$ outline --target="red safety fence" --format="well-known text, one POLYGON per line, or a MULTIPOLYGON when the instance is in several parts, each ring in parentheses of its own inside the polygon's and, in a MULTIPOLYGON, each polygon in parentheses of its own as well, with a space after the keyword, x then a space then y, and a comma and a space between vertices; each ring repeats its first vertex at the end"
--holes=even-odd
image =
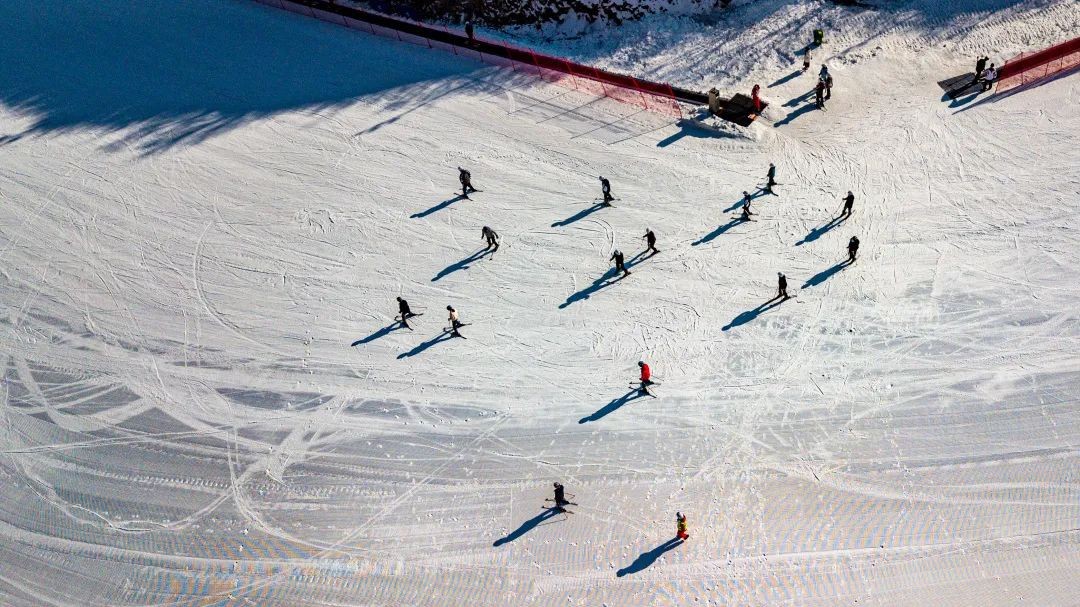
POLYGON ((998 73, 997 88, 998 92, 1033 82, 1073 68, 1080 65, 1080 38, 1075 38, 1066 42, 1032 53, 1023 53, 1007 61, 998 73))
POLYGON ((617 101, 678 118, 683 117, 679 101, 702 104, 706 98, 703 93, 674 88, 667 84, 653 82, 580 64, 490 39, 469 38, 463 33, 454 32, 445 27, 438 27, 370 11, 338 5, 329 0, 254 0, 261 3, 383 37, 473 58, 485 63, 513 69, 562 86, 596 96, 607 97, 617 101))

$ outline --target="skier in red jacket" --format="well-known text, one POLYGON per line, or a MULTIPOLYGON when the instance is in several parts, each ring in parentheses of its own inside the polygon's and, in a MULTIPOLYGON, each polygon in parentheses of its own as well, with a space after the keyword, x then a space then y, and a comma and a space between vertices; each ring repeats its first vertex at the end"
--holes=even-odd
POLYGON ((651 381, 651 371, 648 365, 643 361, 639 361, 638 365, 641 371, 640 376, 640 386, 639 391, 652 396, 647 387, 655 383, 651 381))

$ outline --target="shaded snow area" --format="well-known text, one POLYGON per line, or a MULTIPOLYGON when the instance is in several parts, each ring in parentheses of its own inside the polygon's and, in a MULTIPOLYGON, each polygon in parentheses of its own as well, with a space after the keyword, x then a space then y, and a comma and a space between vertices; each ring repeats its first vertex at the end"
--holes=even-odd
MULTIPOLYGON (((661 48, 665 67, 634 72, 745 88, 759 81, 772 106, 751 128, 715 131, 532 80, 526 76, 240 1, 7 0, 0 4, 0 600, 3 606, 628 605, 1077 605, 1080 589, 1080 357, 1077 305, 1080 256, 1080 76, 1073 74, 1008 94, 944 99, 936 81, 970 71, 977 52, 1044 46, 1058 40, 1080 10, 1072 2, 980 3, 996 12, 885 26, 888 13, 829 7, 838 35, 818 52, 832 65, 836 87, 823 112, 807 96, 821 60, 804 76, 787 61, 806 41, 798 15, 823 6, 812 2, 736 4, 730 18, 762 8, 754 30, 661 48), (633 391, 640 359, 653 367, 656 399, 633 391), (571 512, 546 511, 554 480, 565 484, 571 512), (397 295, 422 313, 407 330, 394 321, 397 295), (607 260, 615 248, 626 252, 631 276, 617 281, 607 260), (444 335, 447 304, 458 309, 465 340, 444 335), (480 192, 458 199, 458 166, 469 168, 480 192), (612 182, 616 207, 598 207, 600 174, 612 182), (753 194, 753 222, 736 221, 743 189, 753 194), (485 224, 502 236, 497 253, 482 254, 485 224), (777 272, 785 272, 793 299, 774 302, 777 272), (737 58, 733 45, 755 31, 763 43, 737 58), (687 514, 690 538, 675 543, 675 511, 687 514), (775 196, 760 191, 769 161, 777 166, 775 196), (660 254, 643 256, 645 229, 656 232, 660 254), (856 196, 852 217, 836 220, 848 189, 856 196), (843 264, 850 236, 862 240, 857 261, 843 264)), ((630 66, 625 59, 596 57, 597 64, 630 66)))

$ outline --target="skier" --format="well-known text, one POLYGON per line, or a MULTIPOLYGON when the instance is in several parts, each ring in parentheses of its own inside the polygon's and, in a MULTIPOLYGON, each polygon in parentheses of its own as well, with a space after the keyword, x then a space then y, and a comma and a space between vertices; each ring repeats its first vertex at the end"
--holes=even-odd
POLYGON ((611 193, 611 188, 609 180, 600 175, 599 179, 601 183, 603 196, 603 206, 611 206, 610 204, 614 199, 611 193))
POLYGON ((856 259, 858 249, 860 244, 859 240, 857 236, 853 236, 849 241, 848 246, 848 263, 853 263, 856 259))
POLYGON ((824 93, 826 85, 824 80, 819 80, 815 87, 815 91, 816 105, 818 109, 825 109, 824 98, 824 93))
POLYGON ((407 319, 417 315, 411 311, 408 302, 399 296, 397 298, 400 320, 403 326, 412 330, 407 321, 407 319))
POLYGON ((465 32, 468 38, 468 44, 471 48, 475 44, 474 27, 473 22, 469 19, 465 24, 465 32))
POLYGON ((630 273, 626 268, 624 262, 624 254, 619 250, 617 248, 609 259, 614 261, 616 271, 621 271, 624 277, 628 276, 630 273))
POLYGON ((676 516, 677 530, 676 538, 681 540, 685 540, 689 538, 687 531, 687 520, 686 516, 681 514, 681 512, 677 512, 676 516))
POLYGON ((854 199, 855 199, 854 194, 850 191, 848 191, 847 196, 843 199, 844 205, 841 217, 846 217, 851 215, 853 207, 854 199))
POLYGON ((760 97, 760 88, 761 88, 759 84, 755 84, 752 89, 752 96, 751 94, 755 114, 760 114, 762 110, 762 101, 760 97))
POLYGON ((827 66, 823 64, 820 69, 819 72, 819 79, 824 79, 829 74, 827 66))
POLYGON ((974 76, 974 81, 978 81, 984 70, 989 60, 987 56, 982 56, 977 59, 974 76))
POLYGON ((830 73, 826 72, 826 74, 824 78, 825 90, 826 91, 825 98, 827 100, 831 98, 831 89, 833 86, 833 79, 830 73))
POLYGON ((781 299, 785 300, 789 298, 787 291, 787 281, 786 277, 782 272, 778 272, 778 294, 775 299, 781 299))
POLYGON ((754 214, 750 210, 751 200, 752 200, 750 195, 747 191, 743 191, 743 198, 742 213, 740 219, 744 221, 750 221, 750 216, 754 214))
POLYGON ((803 66, 802 70, 804 73, 809 70, 811 62, 811 51, 809 47, 805 50, 804 57, 803 66))
POLYGON ((493 252, 498 250, 499 246, 498 237, 497 233, 488 226, 483 226, 482 231, 482 238, 486 239, 487 246, 485 250, 492 249, 493 247, 493 252))
POLYGON ((769 168, 767 174, 768 181, 766 185, 766 191, 771 194, 773 194, 772 187, 778 183, 775 181, 776 169, 774 164, 770 163, 769 168))
POLYGON ((646 240, 647 246, 646 252, 651 252, 651 254, 655 254, 659 252, 655 247, 656 241, 656 236, 648 227, 645 234, 642 238, 646 240))
POLYGON ((460 337, 464 338, 464 336, 460 334, 458 330, 462 325, 459 319, 459 315, 452 306, 448 305, 447 307, 448 313, 448 319, 450 323, 450 327, 453 337, 460 337))
POLYGON ((471 183, 471 172, 458 166, 459 172, 459 180, 462 186, 462 197, 467 198, 469 193, 477 191, 471 183))
POLYGON ((994 64, 991 64, 990 67, 983 71, 981 76, 982 86, 982 91, 986 91, 990 89, 997 78, 998 74, 994 64))
POLYGON ((648 387, 654 383, 651 379, 651 371, 648 365, 643 361, 639 361, 638 365, 640 369, 640 375, 639 379, 640 383, 639 392, 652 396, 653 396, 651 392, 649 392, 648 387))
POLYGON ((570 503, 565 496, 565 488, 560 482, 554 482, 554 497, 555 509, 562 511, 564 510, 564 506, 570 503))

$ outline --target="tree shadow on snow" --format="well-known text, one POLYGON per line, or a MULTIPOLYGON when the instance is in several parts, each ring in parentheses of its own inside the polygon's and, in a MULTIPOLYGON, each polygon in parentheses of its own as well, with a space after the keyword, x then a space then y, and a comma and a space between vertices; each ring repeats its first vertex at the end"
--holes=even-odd
POLYGON ((454 339, 453 333, 449 330, 445 330, 433 338, 418 345, 412 349, 397 356, 399 360, 418 355, 437 344, 446 341, 454 339))
POLYGON ((562 513, 561 509, 555 507, 546 508, 535 517, 524 522, 515 530, 504 537, 500 538, 493 543, 493 547, 498 547, 510 542, 514 541, 530 531, 558 514, 562 513))
POLYGON ((620 408, 624 405, 638 398, 642 398, 646 395, 635 388, 625 394, 613 400, 606 405, 589 416, 581 418, 578 423, 581 424, 597 421, 620 408))
POLYGON ((827 223, 811 230, 802 240, 796 242, 796 246, 815 241, 816 240, 834 228, 842 224, 849 216, 842 215, 832 219, 827 223))
POLYGON ((778 306, 785 301, 784 298, 774 297, 755 308, 744 312, 735 317, 728 325, 722 327, 722 331, 728 331, 733 328, 737 327, 750 322, 757 318, 759 315, 772 309, 778 306))
POLYGON ((628 566, 617 571, 617 577, 621 577, 639 572, 651 566, 660 556, 682 544, 683 540, 676 538, 672 538, 653 549, 638 556, 633 563, 628 566))
POLYGON ((409 218, 423 218, 448 207, 456 202, 466 199, 467 197, 463 195, 458 195, 450 199, 444 201, 423 211, 412 214, 409 218))
POLYGON ((566 226, 581 220, 587 217, 593 213, 605 207, 605 206, 601 201, 593 205, 582 210, 573 215, 562 220, 557 221, 551 224, 551 227, 561 227, 566 226))
POLYGON ((239 126, 298 109, 311 118, 335 112, 365 97, 378 98, 386 114, 423 105, 459 86, 477 85, 468 75, 481 65, 456 57, 368 36, 254 3, 211 0, 142 0, 118 6, 96 0, 67 0, 58 5, 34 0, 3 0, 0 11, 0 104, 28 117, 29 125, 6 138, 9 143, 25 137, 73 131, 118 135, 102 146, 107 150, 154 154, 182 144, 195 144, 239 126))
POLYGON ((432 278, 432 283, 440 280, 446 276, 460 270, 468 269, 471 264, 481 259, 489 253, 494 251, 485 248, 477 251, 465 258, 448 266, 438 273, 436 276, 432 278))
POLYGON ((821 284, 850 265, 850 262, 846 259, 824 270, 815 275, 806 281, 802 288, 812 287, 821 284))
POLYGON ((726 224, 719 226, 713 231, 701 237, 699 240, 692 242, 692 246, 698 246, 710 242, 734 227, 749 221, 738 217, 731 220, 726 224))
POLYGON ((353 347, 370 343, 387 335, 399 329, 404 328, 404 325, 396 321, 394 323, 382 328, 368 336, 355 341, 350 345, 353 347))

